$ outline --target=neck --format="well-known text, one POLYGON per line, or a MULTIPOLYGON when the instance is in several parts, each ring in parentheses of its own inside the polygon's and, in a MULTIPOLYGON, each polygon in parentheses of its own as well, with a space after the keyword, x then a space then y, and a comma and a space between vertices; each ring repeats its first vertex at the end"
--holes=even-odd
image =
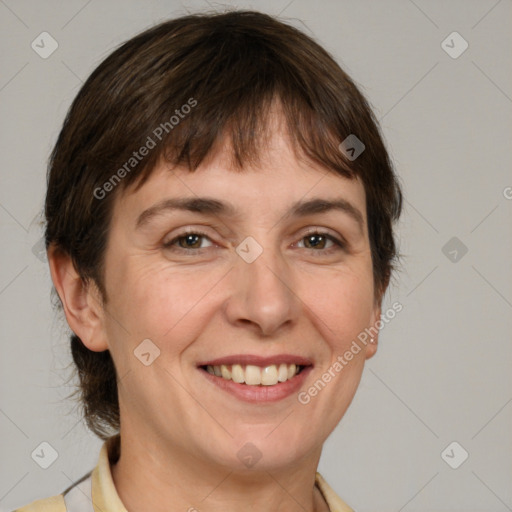
POLYGON ((288 468, 238 471, 205 461, 203 457, 194 457, 180 447, 150 441, 146 438, 122 431, 119 461, 111 466, 113 480, 118 494, 126 509, 132 512, 184 512, 224 512, 246 510, 253 512, 276 510, 283 512, 302 510, 306 512, 323 512, 329 510, 319 490, 315 485, 315 478, 320 452, 293 467, 288 468))

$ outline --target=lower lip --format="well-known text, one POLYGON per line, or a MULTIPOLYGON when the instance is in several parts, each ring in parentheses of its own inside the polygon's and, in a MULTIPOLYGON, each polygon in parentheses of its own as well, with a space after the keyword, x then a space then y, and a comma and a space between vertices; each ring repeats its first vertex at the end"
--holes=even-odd
POLYGON ((313 367, 308 365, 298 374, 291 379, 284 382, 268 386, 259 386, 242 384, 213 375, 201 368, 199 369, 209 381, 239 399, 247 402, 256 403, 264 403, 275 402, 286 398, 298 392, 307 376, 313 367))

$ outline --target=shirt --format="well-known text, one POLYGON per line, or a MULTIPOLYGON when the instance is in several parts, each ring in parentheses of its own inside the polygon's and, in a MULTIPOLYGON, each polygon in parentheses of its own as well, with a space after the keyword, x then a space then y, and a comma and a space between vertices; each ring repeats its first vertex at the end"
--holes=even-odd
MULTIPOLYGON (((74 483, 60 494, 55 496, 35 501, 23 507, 17 509, 13 512, 127 512, 114 486, 110 465, 116 462, 119 457, 120 443, 120 434, 109 438, 104 442, 99 455, 98 462, 94 469, 74 483)), ((315 480, 315 484, 322 494, 331 512, 354 512, 332 489, 317 471, 315 480)))

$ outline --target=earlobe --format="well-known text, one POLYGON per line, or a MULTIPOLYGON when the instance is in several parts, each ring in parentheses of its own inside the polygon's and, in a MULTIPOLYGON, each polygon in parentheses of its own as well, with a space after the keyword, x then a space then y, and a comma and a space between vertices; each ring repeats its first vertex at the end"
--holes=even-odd
POLYGON ((378 345, 379 331, 378 325, 380 325, 381 312, 381 308, 380 304, 376 304, 374 310, 372 314, 372 319, 370 327, 372 335, 369 342, 366 346, 366 359, 369 359, 374 356, 377 350, 378 345))
POLYGON ((67 322, 71 329, 90 350, 99 352, 109 349, 103 327, 103 309, 99 295, 96 289, 84 281, 77 272, 69 254, 52 246, 48 250, 48 258, 52 280, 63 306, 67 322))

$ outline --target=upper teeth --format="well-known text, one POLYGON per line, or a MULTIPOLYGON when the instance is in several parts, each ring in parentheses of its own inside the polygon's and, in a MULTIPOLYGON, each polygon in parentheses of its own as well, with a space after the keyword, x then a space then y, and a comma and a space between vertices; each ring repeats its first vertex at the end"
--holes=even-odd
POLYGON ((232 380, 237 383, 244 383, 248 385, 274 385, 280 382, 284 382, 292 378, 297 374, 301 367, 294 364, 290 364, 270 365, 262 368, 254 365, 247 365, 245 366, 238 364, 233 365, 207 366, 206 369, 209 373, 228 380, 232 380))

